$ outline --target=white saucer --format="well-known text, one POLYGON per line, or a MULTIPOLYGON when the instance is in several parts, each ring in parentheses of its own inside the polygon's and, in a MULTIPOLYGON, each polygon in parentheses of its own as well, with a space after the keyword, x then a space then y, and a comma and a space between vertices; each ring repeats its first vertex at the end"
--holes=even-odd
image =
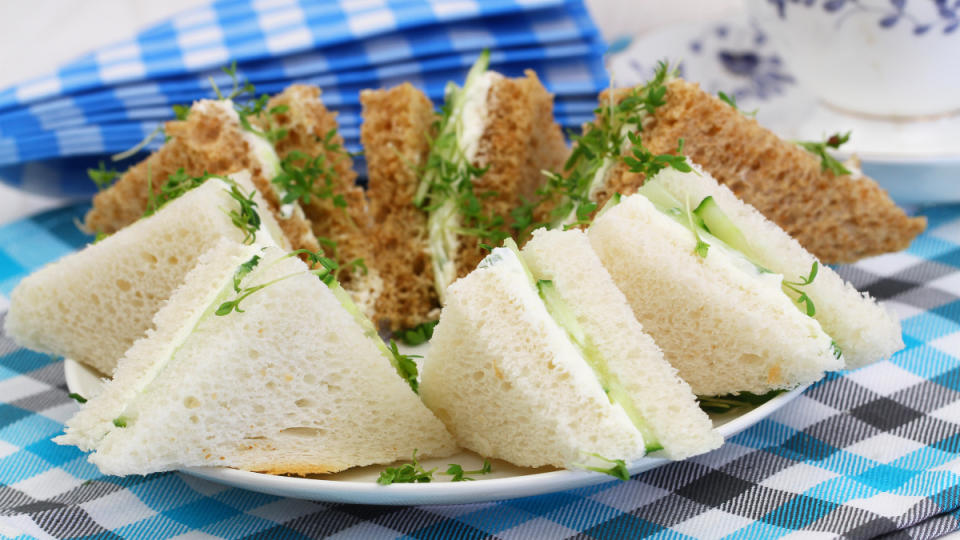
POLYGON ((822 140, 834 132, 852 132, 850 140, 836 155, 841 159, 853 154, 860 156, 864 173, 873 178, 900 204, 960 202, 960 114, 914 121, 864 117, 843 112, 826 105, 796 83, 763 33, 743 17, 705 24, 674 26, 636 39, 624 50, 610 57, 608 66, 618 86, 636 84, 649 78, 657 61, 667 59, 672 63, 679 63, 682 77, 699 83, 703 89, 712 94, 722 91, 735 97, 743 111, 757 111, 757 120, 783 138, 794 140, 822 140))

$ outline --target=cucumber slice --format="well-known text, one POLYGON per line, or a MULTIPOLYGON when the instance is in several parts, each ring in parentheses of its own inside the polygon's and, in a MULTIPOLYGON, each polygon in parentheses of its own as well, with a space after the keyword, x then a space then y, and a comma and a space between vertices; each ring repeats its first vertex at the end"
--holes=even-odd
POLYGON ((628 417, 641 434, 645 443, 647 453, 663 448, 649 425, 637 409, 629 395, 617 376, 610 371, 607 363, 577 320, 575 315, 557 291, 551 280, 538 280, 536 284, 538 292, 550 315, 565 331, 580 351, 582 356, 594 373, 611 403, 617 404, 624 410, 628 417))
POLYGON ((727 245, 745 255, 748 259, 755 260, 751 247, 744 234, 728 217, 718 205, 711 195, 702 200, 698 206, 693 210, 694 214, 699 217, 708 232, 721 240, 727 245))

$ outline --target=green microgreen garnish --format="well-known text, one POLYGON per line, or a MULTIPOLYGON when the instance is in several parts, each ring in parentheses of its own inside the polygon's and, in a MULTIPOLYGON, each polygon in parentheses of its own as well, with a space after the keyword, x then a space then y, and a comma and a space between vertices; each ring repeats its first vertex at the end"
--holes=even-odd
POLYGON ((228 192, 231 198, 238 203, 239 209, 230 209, 227 214, 231 219, 232 223, 244 232, 245 236, 243 240, 243 244, 250 244, 255 241, 257 232, 260 228, 261 224, 261 219, 256 209, 257 205, 254 199, 255 189, 245 196, 234 183, 228 192))
POLYGON ((121 428, 123 428, 127 427, 127 418, 124 416, 119 416, 112 420, 114 426, 121 428))
POLYGON ((251 259, 241 264, 235 272, 233 278, 233 287, 236 292, 241 292, 240 284, 243 278, 245 278, 259 263, 261 259, 259 255, 254 255, 251 259))
POLYGON ((433 481, 433 474, 437 469, 425 470, 416 459, 417 452, 416 448, 413 453, 411 464, 405 464, 398 467, 389 467, 382 471, 377 481, 378 484, 384 485, 388 485, 396 483, 427 483, 433 481))
POLYGON ((643 146, 641 134, 630 132, 627 137, 632 145, 632 155, 622 158, 630 171, 644 174, 646 178, 651 178, 666 167, 671 167, 682 172, 691 172, 692 168, 683 154, 684 139, 679 137, 676 154, 667 154, 655 155, 643 146))
POLYGON ((600 460, 611 466, 601 466, 584 463, 578 463, 573 465, 581 468, 592 471, 610 475, 623 481, 629 481, 630 477, 629 471, 623 459, 609 459, 595 453, 589 453, 588 455, 600 460))
POLYGON ((183 121, 187 120, 190 110, 190 106, 186 105, 174 104, 172 107, 176 120, 183 121))
POLYGON ((747 116, 755 117, 757 113, 757 110, 749 111, 744 111, 739 108, 736 101, 736 97, 733 95, 728 95, 722 91, 718 91, 718 98, 722 101, 726 103, 736 110, 747 116))
POLYGON ((491 464, 488 459, 484 459, 481 469, 470 471, 464 471, 461 465, 457 464, 449 464, 447 471, 443 473, 452 476, 451 481, 453 482, 466 481, 474 481, 475 479, 464 475, 482 475, 489 474, 492 470, 491 464))
MULTIPOLYGON (((295 149, 285 156, 280 165, 280 172, 271 180, 282 192, 282 203, 287 204, 298 201, 304 204, 310 203, 312 197, 331 200, 336 208, 346 208, 347 202, 343 195, 336 193, 334 188, 337 175, 334 164, 324 152, 314 157, 295 149)), ((323 141, 324 149, 332 155, 347 155, 340 144, 333 140, 337 133, 336 129, 330 129, 323 141)))
POLYGON ((428 245, 430 250, 436 290, 442 301, 447 286, 456 276, 456 262, 460 236, 475 237, 477 244, 496 245, 509 236, 504 217, 484 210, 483 200, 497 195, 495 191, 474 192, 474 181, 484 175, 488 168, 476 166, 468 160, 460 143, 460 137, 463 126, 462 118, 469 91, 478 84, 489 66, 490 50, 484 50, 469 71, 462 88, 452 83, 447 86, 445 100, 434 125, 436 136, 430 143, 430 148, 413 201, 416 206, 428 213, 428 245))
POLYGON ((94 238, 93 243, 96 244, 111 235, 102 231, 96 231, 94 235, 94 238))
POLYGON ((819 157, 821 161, 821 171, 830 171, 836 176, 847 175, 852 174, 850 170, 846 168, 843 164, 828 153, 827 149, 837 149, 849 140, 851 133, 849 130, 846 134, 835 133, 822 142, 808 141, 795 141, 798 145, 819 157))
POLYGON ((429 321, 420 324, 412 328, 400 331, 395 333, 395 337, 407 345, 414 346, 422 344, 428 341, 432 338, 434 328, 440 321, 429 321))
POLYGON ((389 343, 389 350, 394 359, 394 364, 397 372, 403 379, 407 381, 411 388, 415 393, 419 393, 418 373, 418 369, 414 358, 423 358, 419 355, 407 355, 401 354, 395 341, 391 340, 389 343))
POLYGON ((597 203, 593 200, 595 188, 605 182, 605 177, 613 166, 622 161, 639 168, 650 161, 666 166, 686 166, 683 156, 653 156, 641 146, 634 148, 634 155, 624 158, 623 154, 639 143, 644 120, 666 103, 666 85, 675 75, 666 62, 659 62, 653 78, 643 86, 631 89, 616 103, 613 90, 608 92, 609 101, 595 109, 597 120, 585 128, 582 134, 569 134, 575 146, 563 169, 562 174, 545 171, 546 183, 538 192, 539 200, 523 204, 511 211, 512 225, 521 239, 540 226, 569 228, 590 223, 590 217, 597 208, 597 203), (546 222, 538 222, 533 218, 537 209, 548 202, 554 205, 546 222))
POLYGON ((98 191, 101 191, 109 187, 121 174, 115 169, 107 169, 104 162, 100 161, 97 169, 87 169, 87 174, 96 186, 98 191))
MULTIPOLYGON (((297 272, 279 277, 267 282, 248 287, 242 287, 242 281, 258 264, 260 259, 256 256, 239 265, 232 279, 233 289, 236 294, 234 298, 222 302, 213 313, 218 316, 224 316, 234 312, 241 313, 245 312, 240 307, 241 302, 253 294, 271 285, 304 273, 297 272)), ((328 286, 336 284, 336 272, 338 267, 337 262, 325 256, 320 252, 314 252, 304 249, 292 251, 270 263, 274 264, 284 259, 305 254, 312 269, 307 272, 316 276, 328 286)))
POLYGON ((782 283, 783 288, 793 292, 797 294, 796 302, 805 306, 805 311, 808 316, 813 317, 816 311, 812 299, 803 291, 799 288, 811 284, 817 276, 819 265, 817 261, 813 261, 810 272, 806 277, 801 276, 800 281, 788 281, 784 280, 782 283))
POLYGON ((68 397, 76 401, 77 403, 82 404, 86 403, 88 400, 79 394, 77 393, 72 393, 72 392, 68 394, 68 397))
MULTIPOLYGON (((143 215, 145 217, 152 215, 168 203, 196 187, 200 186, 213 175, 206 174, 196 177, 186 174, 184 169, 180 168, 176 172, 169 175, 167 181, 162 184, 159 191, 155 193, 151 187, 148 191, 148 200, 147 207, 143 215)), ((148 183, 153 184, 148 179, 148 183)))
MULTIPOLYGON (((382 471, 377 481, 378 484, 387 485, 398 483, 428 483, 434 480, 433 476, 437 469, 426 470, 417 460, 417 450, 413 450, 412 463, 402 465, 398 467, 389 467, 382 471)), ((443 474, 451 476, 451 482, 470 481, 476 480, 465 475, 484 475, 492 472, 492 466, 488 459, 484 459, 481 469, 465 472, 460 464, 449 464, 448 468, 443 474)))
POLYGON ((784 392, 784 390, 774 390, 764 394, 755 394, 748 392, 741 392, 736 395, 714 396, 698 396, 699 407, 706 412, 711 413, 725 413, 732 410, 748 406, 757 406, 767 402, 774 397, 784 392))
POLYGON ((837 344, 835 340, 831 340, 831 350, 836 359, 840 360, 843 356, 843 352, 839 345, 837 344))

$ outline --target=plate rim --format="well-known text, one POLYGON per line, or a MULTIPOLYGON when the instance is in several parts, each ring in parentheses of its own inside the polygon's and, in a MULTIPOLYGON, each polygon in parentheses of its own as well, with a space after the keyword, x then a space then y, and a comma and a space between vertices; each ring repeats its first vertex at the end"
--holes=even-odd
MULTIPOLYGON (((218 484, 284 497, 316 501, 340 503, 390 505, 461 504, 489 502, 552 493, 618 481, 607 475, 590 471, 561 469, 502 478, 485 479, 472 482, 447 482, 382 485, 367 481, 331 480, 274 475, 221 467, 191 467, 174 471, 218 484)), ((785 392, 717 427, 726 444, 728 439, 765 419, 792 401, 815 383, 807 383, 785 392)), ((64 359, 64 373, 67 387, 70 392, 78 391, 82 385, 79 379, 81 372, 96 374, 93 370, 72 359, 64 359)), ((631 476, 673 462, 655 454, 643 457, 627 466, 631 476)))

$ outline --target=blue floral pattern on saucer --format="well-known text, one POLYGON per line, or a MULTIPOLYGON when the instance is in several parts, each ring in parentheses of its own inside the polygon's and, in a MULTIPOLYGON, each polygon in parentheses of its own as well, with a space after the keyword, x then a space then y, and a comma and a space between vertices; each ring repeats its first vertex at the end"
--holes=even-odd
POLYGON ((908 5, 907 0, 889 0, 888 4, 882 6, 878 3, 861 0, 826 0, 821 4, 814 0, 767 0, 776 7, 780 18, 787 18, 787 5, 791 4, 808 8, 822 7, 824 11, 837 14, 837 27, 839 28, 850 15, 860 13, 876 13, 878 27, 886 29, 905 24, 912 25, 912 32, 917 35, 923 35, 938 27, 944 34, 954 33, 960 25, 960 0, 916 0, 908 5), (919 5, 918 9, 909 9, 919 5))

